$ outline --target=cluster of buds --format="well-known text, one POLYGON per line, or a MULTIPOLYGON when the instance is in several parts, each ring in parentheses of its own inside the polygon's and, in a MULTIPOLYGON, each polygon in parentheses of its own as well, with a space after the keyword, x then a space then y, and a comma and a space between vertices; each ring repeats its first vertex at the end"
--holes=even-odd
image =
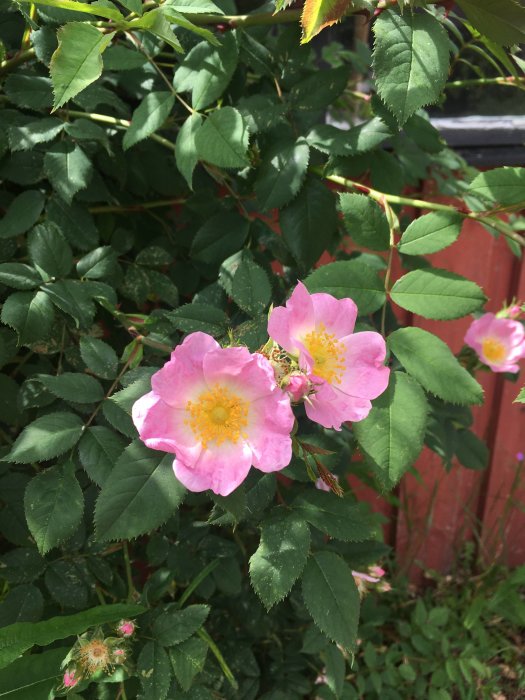
POLYGON ((91 678, 97 674, 112 672, 115 667, 125 665, 129 655, 128 642, 129 638, 133 635, 136 629, 136 624, 130 620, 121 620, 116 627, 117 636, 105 637, 101 629, 97 629, 92 633, 86 633, 80 636, 66 658, 64 664, 65 668, 62 679, 62 689, 69 691, 77 686, 82 680, 91 678))
POLYGON ((356 571, 352 571, 352 574, 360 595, 362 597, 368 592, 371 587, 370 584, 373 584, 373 589, 382 593, 387 592, 391 590, 391 585, 386 581, 382 580, 386 572, 379 566, 369 566, 367 573, 356 571))
POLYGON ((525 304, 519 302, 515 300, 513 300, 510 305, 507 306, 500 310, 496 315, 497 318, 505 318, 515 320, 519 320, 525 308, 525 304))

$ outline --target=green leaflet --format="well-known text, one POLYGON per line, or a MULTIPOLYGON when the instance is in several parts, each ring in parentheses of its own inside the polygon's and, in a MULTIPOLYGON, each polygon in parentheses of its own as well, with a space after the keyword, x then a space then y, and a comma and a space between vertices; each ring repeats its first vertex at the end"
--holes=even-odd
POLYGON ((475 283, 449 271, 431 268, 427 269, 415 270, 404 275, 393 286, 390 293, 393 302, 405 309, 430 319, 441 320, 447 320, 459 318, 482 308, 486 298, 480 287, 475 283))
MULTIPOLYGON (((503 167, 480 173, 472 182, 469 187, 468 194, 480 197, 485 204, 487 209, 491 209, 497 206, 509 207, 523 205, 525 202, 525 168, 519 168, 503 167)), ((525 8, 523 12, 525 16, 525 8)))
POLYGON ((223 107, 212 112, 195 134, 195 144, 199 158, 212 164, 226 168, 241 168, 249 165, 249 159, 247 153, 249 142, 249 132, 240 112, 231 107, 223 107))
POLYGON ((175 677, 184 691, 188 691, 191 687, 195 676, 201 672, 204 666, 207 656, 208 646, 206 642, 197 637, 192 637, 176 646, 170 648, 169 655, 175 677))
POLYGON ((89 336, 85 336, 80 339, 80 351, 82 359, 91 372, 104 379, 114 379, 117 373, 118 365, 118 358, 114 349, 102 340, 89 336))
POLYGON ((468 19, 476 29, 494 41, 505 46, 513 44, 522 44, 525 40, 525 8, 513 0, 458 0, 458 4, 463 10, 468 19))
POLYGON ((255 184, 256 195, 262 209, 266 210, 282 207, 295 197, 300 189, 306 175, 309 159, 309 148, 304 138, 278 140, 265 154, 261 164, 255 184))
POLYGON ((399 252, 408 255, 424 255, 433 253, 443 249, 455 242, 459 236, 464 218, 457 212, 446 212, 436 211, 424 215, 411 222, 403 234, 398 246, 399 252))
POLYGON ((181 610, 173 608, 166 611, 157 619, 153 625, 153 633, 157 642, 163 646, 168 647, 174 646, 183 642, 200 629, 206 620, 208 616, 210 609, 207 605, 198 604, 188 606, 181 610))
POLYGON ((75 476, 75 468, 71 462, 62 466, 49 468, 41 472, 31 480, 26 490, 24 500, 27 523, 41 553, 45 553, 70 537, 78 526, 83 515, 84 501, 82 490, 75 476))
POLYGON ((385 300, 384 286, 378 275, 372 268, 358 260, 336 262, 325 265, 312 272, 304 281, 310 293, 323 292, 331 294, 337 298, 343 298, 348 297, 352 298, 358 307, 360 315, 372 313, 380 308, 385 300))
POLYGON ((4 303, 0 316, 3 323, 14 328, 17 333, 20 345, 30 345, 43 339, 48 335, 52 328, 55 316, 53 305, 44 291, 30 292, 22 291, 10 295, 4 303))
POLYGON ((17 700, 40 700, 48 697, 54 686, 60 681, 60 669, 61 663, 67 654, 69 647, 61 647, 53 650, 46 651, 41 654, 26 655, 16 660, 6 668, 0 669, 0 697, 17 700))
POLYGON ((131 120, 131 124, 124 135, 123 142, 123 149, 126 150, 151 135, 156 131, 161 128, 173 109, 175 98, 172 93, 166 91, 164 92, 149 92, 134 112, 131 120))
POLYGON ((401 14, 396 10, 388 10, 381 13, 374 23, 373 27, 375 38, 373 64, 378 93, 401 125, 422 106, 436 102, 443 91, 448 74, 449 64, 449 46, 447 34, 440 23, 427 12, 416 12, 408 10, 401 14))
POLYGON ((198 157, 195 140, 195 136, 202 124, 202 118, 200 114, 194 113, 188 117, 182 126, 178 134, 175 147, 175 155, 177 167, 187 182, 191 190, 192 188, 193 172, 198 162, 198 157))
POLYGON ((93 174, 92 163, 80 146, 67 142, 58 142, 47 149, 44 158, 44 167, 47 177, 58 194, 69 204, 77 192, 87 187, 93 174))
POLYGON ((51 60, 50 72, 53 85, 54 98, 53 109, 57 109, 101 76, 103 66, 101 55, 113 38, 114 32, 105 35, 92 25, 82 22, 72 22, 61 27, 58 32, 59 45, 51 60))
POLYGON ((175 478, 172 469, 173 456, 150 450, 139 441, 135 441, 124 450, 104 484, 96 505, 95 514, 95 522, 97 538, 102 541, 118 539, 130 539, 154 529, 162 524, 175 513, 185 495, 185 490, 175 478))
POLYGON ((18 623, 0 629, 0 668, 5 667, 25 651, 35 645, 45 647, 57 640, 80 634, 91 627, 111 622, 115 622, 123 618, 140 616, 145 610, 143 606, 131 604, 117 604, 111 605, 98 606, 73 615, 59 616, 35 623, 18 623))
POLYGON ((47 414, 38 418, 27 426, 17 438, 8 454, 2 460, 17 463, 29 463, 35 461, 44 461, 58 456, 65 453, 77 443, 83 433, 83 420, 75 414, 70 412, 57 412, 47 414))
POLYGON ((297 498, 292 505, 293 510, 312 525, 331 537, 345 541, 358 542, 371 538, 374 533, 375 525, 365 505, 352 502, 346 498, 339 498, 333 494, 311 489, 297 498))
POLYGON ((367 418, 354 424, 353 430, 363 453, 376 469, 381 480, 391 488, 413 464, 421 452, 425 434, 428 407, 425 395, 419 384, 412 377, 400 372, 392 372, 387 390, 374 401, 373 407, 367 418))
POLYGON ((232 297, 239 307, 251 316, 256 317, 262 314, 268 306, 271 300, 271 286, 266 272, 257 264, 249 260, 242 260, 234 275, 232 285, 232 297))
POLYGON ((387 342, 388 346, 408 372, 422 385, 424 389, 446 401, 459 404, 480 404, 483 400, 483 391, 481 387, 469 373, 459 363, 447 345, 433 334, 416 327, 398 329, 389 336, 387 342))
POLYGON ((69 245, 57 227, 53 224, 49 222, 45 222, 34 227, 28 236, 27 243, 29 256, 31 261, 37 269, 42 270, 45 274, 46 279, 53 277, 63 277, 67 276, 71 269, 73 264, 73 254, 69 245))
POLYGON ((386 216, 378 203, 365 195, 349 193, 342 193, 340 197, 340 205, 346 229, 350 236, 357 244, 373 250, 388 250, 389 246, 390 234, 388 222, 386 216))
POLYGON ((316 625, 327 637, 348 650, 354 648, 356 639, 359 614, 360 601, 351 570, 341 557, 333 552, 321 551, 310 557, 302 577, 302 591, 305 604, 316 625))
POLYGON ((142 649, 137 662, 137 674, 141 682, 144 694, 143 696, 149 700, 165 700, 169 690, 172 675, 172 671, 168 655, 165 649, 159 643, 148 641, 142 649))
POLYGON ((36 223, 44 207, 45 199, 41 192, 34 190, 26 190, 17 196, 10 204, 4 216, 0 222, 0 239, 5 239, 13 237, 26 232, 36 223))
POLYGON ((272 515, 263 521, 259 547, 250 559, 250 578, 253 587, 267 609, 269 609, 287 595, 302 572, 306 563, 310 547, 310 533, 307 523, 300 517, 292 513, 274 510, 272 515))
POLYGON ((62 399, 75 403, 93 403, 101 401, 104 397, 104 392, 100 382, 93 377, 80 373, 66 372, 58 376, 48 375, 36 375, 35 377, 49 392, 62 399))

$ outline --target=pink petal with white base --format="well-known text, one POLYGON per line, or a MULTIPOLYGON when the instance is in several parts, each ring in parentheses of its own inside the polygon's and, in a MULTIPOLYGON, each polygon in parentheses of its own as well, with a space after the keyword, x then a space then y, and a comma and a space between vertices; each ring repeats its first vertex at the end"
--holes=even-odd
POLYGON ((203 450, 198 460, 191 465, 187 465, 178 459, 174 460, 173 467, 175 475, 180 482, 192 492, 201 492, 209 489, 218 495, 227 496, 237 488, 246 478, 250 469, 252 461, 252 454, 250 448, 243 442, 226 444, 203 450))

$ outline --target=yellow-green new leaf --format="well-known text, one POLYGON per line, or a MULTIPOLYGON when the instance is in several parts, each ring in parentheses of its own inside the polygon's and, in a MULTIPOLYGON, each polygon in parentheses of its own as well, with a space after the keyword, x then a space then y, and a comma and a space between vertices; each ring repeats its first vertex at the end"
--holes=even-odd
POLYGON ((58 30, 58 38, 59 44, 51 59, 50 72, 53 85, 54 97, 53 110, 56 110, 100 77, 103 67, 102 54, 112 40, 114 33, 104 34, 96 28, 89 24, 81 22, 73 22, 65 25, 58 30))
POLYGON ((340 21, 344 15, 346 11, 352 4, 352 0, 305 0, 301 20, 303 32, 301 43, 306 43, 319 33, 324 29, 340 21))

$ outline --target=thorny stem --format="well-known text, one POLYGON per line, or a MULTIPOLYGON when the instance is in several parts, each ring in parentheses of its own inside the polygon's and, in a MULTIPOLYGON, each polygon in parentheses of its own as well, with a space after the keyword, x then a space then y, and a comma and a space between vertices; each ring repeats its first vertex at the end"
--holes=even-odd
POLYGON ((384 338, 386 333, 386 322, 387 300, 390 290, 390 282, 395 245, 395 233, 398 226, 397 218, 387 202, 383 199, 383 204, 387 217, 389 228, 389 250, 387 266, 384 281, 385 296, 385 301, 383 305, 381 317, 381 332, 384 338))
POLYGON ((13 57, 6 60, 0 61, 0 74, 8 73, 11 70, 19 65, 28 61, 32 59, 35 55, 35 49, 31 48, 20 52, 13 57))
MULTIPOLYGON (((501 226, 502 222, 487 215, 487 212, 466 212, 454 206, 430 201, 409 198, 381 192, 361 183, 357 182, 335 175, 324 175, 322 168, 316 166, 309 169, 325 179, 341 186, 361 192, 368 195, 373 199, 380 203, 387 202, 390 204, 413 207, 415 208, 458 213, 464 217, 470 219, 492 226, 509 238, 519 244, 520 246, 525 247, 525 238, 519 234, 506 227, 501 226)), ((507 209, 518 209, 525 206, 525 199, 524 201, 507 209)), ((505 208, 498 209, 498 213, 505 213, 505 208)))
POLYGON ((122 549, 124 560, 126 574, 126 578, 128 586, 128 592, 127 601, 129 602, 133 601, 135 593, 135 588, 133 583, 131 567, 131 563, 129 553, 128 542, 124 541, 122 549))
POLYGON ((525 77, 505 76, 503 77, 484 78, 460 80, 452 81, 445 84, 445 89, 482 86, 493 85, 501 85, 511 87, 518 87, 525 86, 525 77))
POLYGON ((119 205, 105 205, 90 207, 89 212, 93 214, 112 213, 138 211, 156 208, 171 207, 180 204, 184 204, 187 200, 184 198, 177 198, 175 199, 157 200, 138 203, 139 204, 119 205))

